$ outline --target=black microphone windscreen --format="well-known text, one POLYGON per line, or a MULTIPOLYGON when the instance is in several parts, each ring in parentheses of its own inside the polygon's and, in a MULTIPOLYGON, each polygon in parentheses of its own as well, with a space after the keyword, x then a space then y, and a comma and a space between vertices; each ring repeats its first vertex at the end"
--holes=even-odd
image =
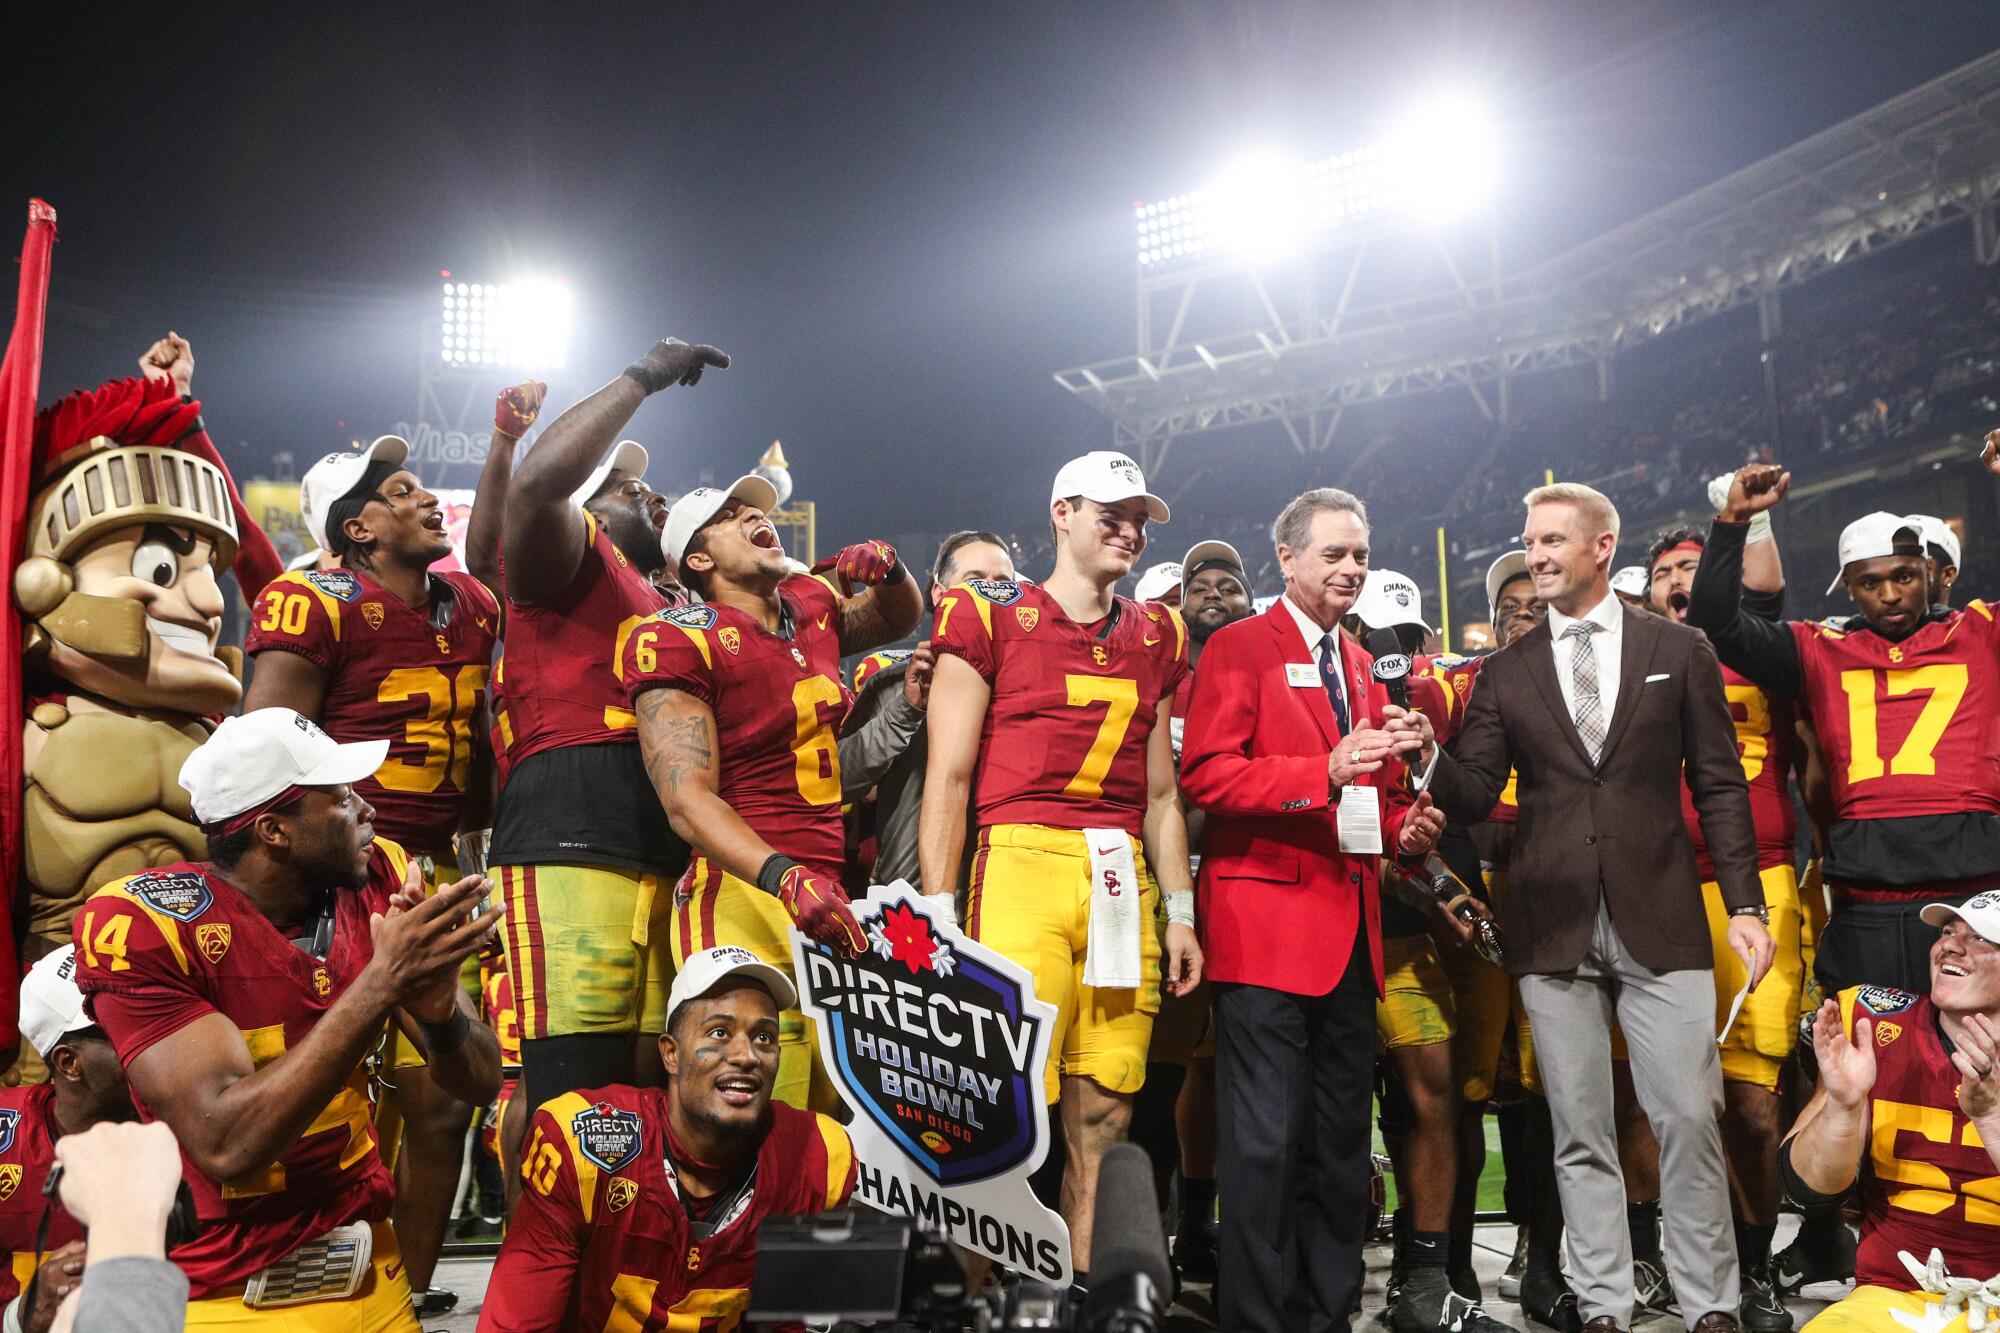
POLYGON ((1145 1275, 1159 1293, 1172 1291, 1172 1271, 1161 1221, 1150 1158, 1137 1144, 1121 1143, 1108 1150, 1102 1158, 1098 1175, 1093 1225, 1089 1281, 1093 1290, 1134 1273, 1145 1275))

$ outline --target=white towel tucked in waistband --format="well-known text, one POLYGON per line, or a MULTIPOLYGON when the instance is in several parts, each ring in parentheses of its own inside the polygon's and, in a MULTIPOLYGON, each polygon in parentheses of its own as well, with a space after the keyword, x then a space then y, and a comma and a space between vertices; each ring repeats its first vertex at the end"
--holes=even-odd
POLYGON ((1091 899, 1083 983, 1094 988, 1137 989, 1143 980, 1141 889, 1131 838, 1123 830, 1087 829, 1083 831, 1089 854, 1091 882, 1091 899))

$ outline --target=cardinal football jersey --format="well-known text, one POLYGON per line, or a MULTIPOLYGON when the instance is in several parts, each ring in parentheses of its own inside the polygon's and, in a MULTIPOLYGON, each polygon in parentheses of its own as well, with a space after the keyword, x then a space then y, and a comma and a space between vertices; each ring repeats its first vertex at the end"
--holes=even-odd
MULTIPOLYGON (((1790 864, 1795 856, 1796 818, 1788 787, 1796 741, 1793 706, 1785 697, 1772 695, 1726 666, 1720 670, 1738 745, 1740 762, 1748 788, 1760 870, 1790 864)), ((1690 791, 1683 780, 1681 796, 1684 823, 1696 853, 1699 874, 1704 881, 1714 880, 1716 873, 1706 847, 1690 791)))
POLYGON ((664 606, 664 598, 624 555, 586 510, 586 546, 577 573, 562 594, 544 605, 509 602, 505 657, 495 688, 499 706, 497 722, 510 770, 534 754, 557 747, 636 742, 636 723, 615 668, 630 632, 664 606))
MULTIPOLYGON (((41 1192, 52 1163, 56 1136, 54 1121, 54 1085, 46 1084, 0 1089, 0 1263, 0 1306, 11 1301, 23 1291, 35 1272, 37 1230, 49 1202, 41 1192)), ((82 1226, 58 1203, 52 1212, 43 1251, 45 1255, 84 1235, 82 1226)))
POLYGON ((1863 1211, 1856 1270, 1857 1282, 1907 1289, 1911 1279, 1896 1255, 1902 1249, 1922 1258, 1938 1248, 1952 1274, 1981 1278, 2000 1271, 2000 1178, 1977 1130, 1958 1106, 1959 1079, 1929 999, 1882 985, 1844 989, 1838 997, 1843 1023, 1851 1036, 1857 1018, 1871 1019, 1877 1072, 1869 1103, 1869 1169, 1861 1173, 1859 1188, 1863 1211))
MULTIPOLYGON (((240 1030, 254 1065, 265 1066, 299 1043, 372 959, 371 914, 385 912, 406 871, 407 855, 393 843, 378 839, 371 847, 368 884, 363 890, 336 892, 333 939, 324 962, 301 949, 207 863, 180 863, 114 882, 88 899, 74 923, 79 985, 127 1068, 152 1045, 209 1014, 220 1013, 240 1030)), ((357 1065, 343 1086, 292 1147, 257 1175, 225 1185, 206 1176, 184 1156, 184 1173, 193 1191, 201 1224, 199 1234, 169 1256, 187 1273, 194 1297, 241 1282, 310 1239, 354 1220, 387 1219, 395 1183, 378 1155, 365 1065, 357 1065)), ((158 1119, 134 1089, 133 1098, 144 1120, 158 1119)))
POLYGON ((1178 613, 1162 604, 1117 597, 1107 622, 1078 626, 1041 586, 1023 582, 974 580, 950 589, 937 606, 933 651, 958 657, 973 667, 992 687, 979 748, 974 804, 978 824, 1039 824, 1068 829, 1115 828, 1140 837, 1147 797, 1146 748, 1162 701, 1188 676, 1187 633, 1178 613))
POLYGON ((839 636, 840 599, 827 583, 815 576, 794 576, 779 585, 784 633, 772 633, 743 610, 705 603, 663 612, 639 626, 624 643, 617 671, 631 699, 661 686, 681 690, 707 704, 715 715, 721 799, 775 850, 837 880, 845 858, 837 732, 853 698, 843 685, 839 636))
MULTIPOLYGON (((1799 652, 1808 708, 1817 726, 1839 819, 1844 821, 1969 813, 2000 813, 2000 633, 1991 608, 1975 600, 1965 609, 1927 621, 1907 638, 1894 643, 1864 626, 1844 629, 1817 622, 1788 622, 1799 652)), ((1993 867, 1968 868, 1968 875, 1993 867)))
POLYGON ((325 672, 326 691, 318 722, 341 743, 389 740, 390 752, 380 770, 355 788, 376 809, 375 830, 417 852, 448 856, 472 776, 474 728, 481 725, 490 662, 500 626, 499 604, 479 581, 462 571, 431 575, 431 610, 419 613, 360 571, 287 572, 259 593, 245 650, 253 656, 272 650, 296 653, 325 672))
POLYGON ((497 1333, 539 1333, 543 1330, 654 1329, 704 1333, 733 1333, 748 1305, 757 1229, 766 1219, 816 1214, 845 1203, 853 1188, 856 1167, 846 1132, 830 1118, 773 1102, 753 1172, 733 1196, 713 1196, 698 1223, 683 1202, 666 1145, 667 1099, 665 1091, 615 1086, 558 1097, 535 1111, 523 1160, 524 1191, 492 1274, 479 1328, 497 1333))

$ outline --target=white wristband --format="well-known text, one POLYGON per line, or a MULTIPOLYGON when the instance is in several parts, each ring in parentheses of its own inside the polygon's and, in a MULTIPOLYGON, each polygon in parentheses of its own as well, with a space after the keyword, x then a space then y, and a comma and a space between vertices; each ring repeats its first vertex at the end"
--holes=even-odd
POLYGON ((23 1333, 21 1308, 26 1294, 25 1290, 6 1305, 4 1316, 4 1320, 0 1320, 0 1329, 7 1333, 23 1333))
POLYGON ((1745 540, 1746 545, 1772 540, 1773 536, 1770 516, 1768 511, 1760 511, 1751 515, 1745 540))
POLYGON ((1192 890, 1180 890, 1165 895, 1165 904, 1168 923, 1193 927, 1196 921, 1195 908, 1195 896, 1192 890))

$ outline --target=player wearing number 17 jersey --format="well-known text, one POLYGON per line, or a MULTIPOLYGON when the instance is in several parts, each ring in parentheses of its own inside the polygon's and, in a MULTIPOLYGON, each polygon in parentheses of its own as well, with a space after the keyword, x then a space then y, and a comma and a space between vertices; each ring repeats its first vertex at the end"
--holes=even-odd
POLYGON ((1168 718, 1173 693, 1187 675, 1187 633, 1176 611, 1112 593, 1145 549, 1147 523, 1170 517, 1133 462, 1122 455, 1098 451, 1063 466, 1051 492, 1057 568, 1044 584, 979 580, 949 590, 939 602, 932 643, 938 659, 928 714, 930 748, 920 823, 920 870, 926 886, 954 884, 969 841, 973 843, 966 931, 1033 972, 1036 995, 1059 1009, 1045 1078, 1048 1101, 1060 1101, 1069 1146, 1061 1199, 1078 1269, 1087 1269, 1096 1172, 1104 1150, 1126 1135, 1133 1096, 1142 1085, 1161 981, 1160 894, 1168 895, 1167 974, 1175 994, 1186 994, 1200 978, 1186 840, 1168 718), (967 837, 968 801, 977 824, 976 839, 967 837))
MULTIPOLYGON (((740 478, 726 491, 700 487, 673 504, 660 547, 704 601, 663 613, 633 630, 616 665, 638 719, 639 742, 658 801, 696 854, 675 890, 671 932, 676 966, 697 951, 724 945, 744 947, 790 976, 792 924, 820 943, 857 953, 865 944, 839 877, 845 860, 837 731, 851 701, 841 681, 840 658, 889 643, 913 628, 921 609, 920 593, 891 548, 877 541, 847 548, 825 565, 833 581, 861 593, 845 597, 827 577, 794 575, 768 513, 777 498, 771 482, 753 475, 740 478)), ((815 1089, 809 1026, 794 1006, 781 1015, 781 1064, 775 1096, 795 1107, 834 1105, 829 1083, 815 1089)))
POLYGON ((1848 525, 1839 541, 1840 578, 1861 614, 1836 623, 1770 622, 1740 609, 1738 591, 1748 519, 1782 498, 1789 476, 1767 466, 1740 470, 1721 516, 1714 524, 1689 598, 1688 623, 1707 631, 1723 664, 1770 691, 1796 698, 1815 721, 1836 808, 1822 871, 1835 909, 1819 942, 1814 968, 1827 994, 1866 981, 1917 991, 1926 985, 1928 932, 1915 920, 1924 902, 1940 898, 1956 902, 2000 881, 2000 631, 1992 608, 1975 600, 1963 611, 1927 606, 1927 567, 1920 525, 1909 517, 1875 512, 1848 525))

